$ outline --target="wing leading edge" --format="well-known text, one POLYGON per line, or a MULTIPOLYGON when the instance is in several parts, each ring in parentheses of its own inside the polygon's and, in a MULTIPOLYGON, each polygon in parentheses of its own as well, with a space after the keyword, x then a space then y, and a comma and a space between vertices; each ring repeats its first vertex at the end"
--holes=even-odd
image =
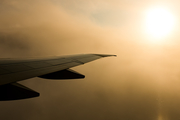
MULTIPOLYGON (((28 89, 24 87, 15 82, 19 81, 35 77, 39 77, 49 79, 75 79, 84 78, 85 76, 78 73, 69 69, 69 68, 81 65, 97 59, 105 57, 116 56, 116 55, 95 54, 94 54, 81 54, 77 55, 73 55, 57 57, 44 58, 23 59, 25 60, 19 59, 21 60, 15 59, 4 59, 0 60, 0 90, 3 89, 10 88, 14 89, 16 88, 20 89, 23 93, 27 93, 31 96, 18 97, 18 99, 21 99, 34 97, 38 96, 38 93, 28 88, 28 89), (25 88, 25 90, 21 89, 25 88)), ((9 99, 7 98, 2 98, 3 100, 7 100, 9 99)), ((8 100, 13 100, 13 98, 11 98, 8 100)), ((2 96, 6 96, 8 95, 4 95, 2 96)), ((1 94, 0 97, 2 97, 1 94)))

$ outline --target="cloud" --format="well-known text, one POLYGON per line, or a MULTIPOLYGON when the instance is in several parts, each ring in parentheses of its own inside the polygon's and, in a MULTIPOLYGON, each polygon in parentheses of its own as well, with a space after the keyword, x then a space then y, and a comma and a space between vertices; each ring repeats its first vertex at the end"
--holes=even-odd
POLYGON ((87 1, 57 1, 39 0, 35 1, 29 0, 1 0, 0 5, 0 51, 1 57, 14 57, 49 56, 80 53, 109 53, 117 54, 118 58, 109 58, 100 60, 74 69, 81 72, 86 75, 86 80, 62 81, 49 81, 36 78, 22 82, 27 86, 36 90, 41 93, 41 97, 27 100, 7 102, 1 102, 1 114, 0 119, 27 119, 31 120, 36 119, 44 119, 42 120, 57 119, 69 120, 76 119, 90 120, 95 119, 102 120, 109 119, 120 120, 118 119, 151 120, 157 118, 158 114, 162 114, 164 118, 166 113, 170 119, 174 114, 168 111, 169 107, 172 111, 175 107, 169 106, 173 102, 178 103, 179 97, 174 94, 178 92, 179 67, 178 56, 179 45, 174 46, 153 46, 145 44, 144 39, 139 31, 140 27, 139 16, 143 4, 138 4, 138 8, 129 2, 120 2, 122 7, 118 9, 117 1, 101 1, 96 2, 91 0, 87 1), (106 24, 102 26, 97 22, 92 21, 92 15, 103 16, 97 20, 111 21, 113 17, 109 19, 108 18, 114 10, 119 10, 129 17, 121 17, 126 20, 120 28, 114 28, 106 24), (162 106, 166 107, 162 111, 159 110, 162 106), (109 16, 105 11, 110 10, 109 16), (178 85, 173 88, 175 82, 178 85), (166 100, 163 104, 161 99, 166 100), (162 96, 158 98, 158 95, 162 96))
POLYGON ((79 52, 82 51, 86 51, 90 52, 98 48, 96 44, 100 45, 101 40, 98 39, 102 37, 101 33, 105 32, 100 27, 96 26, 90 22, 87 18, 80 17, 80 18, 74 16, 70 14, 66 11, 60 6, 55 5, 51 2, 47 1, 39 1, 35 2, 31 1, 25 1, 17 0, 19 1, 10 0, 2 2, 1 7, 2 11, 0 13, 1 17, 0 22, 1 29, 0 27, 1 45, 1 51, 5 51, 10 54, 15 54, 19 56, 28 55, 34 55, 47 54, 45 55, 54 54, 64 54, 59 51, 68 51, 64 53, 65 55, 69 51, 75 51, 79 52), (91 50, 87 50, 87 48, 91 48, 91 50), (72 50, 74 47, 74 45, 76 49, 72 50))

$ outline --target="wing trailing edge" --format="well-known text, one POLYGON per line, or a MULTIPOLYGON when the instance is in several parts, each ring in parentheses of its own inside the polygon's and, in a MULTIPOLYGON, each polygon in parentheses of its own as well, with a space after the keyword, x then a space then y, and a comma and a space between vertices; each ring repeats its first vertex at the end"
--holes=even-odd
POLYGON ((112 56, 116 57, 118 55, 114 55, 104 54, 93 54, 96 55, 103 57, 111 57, 112 56))

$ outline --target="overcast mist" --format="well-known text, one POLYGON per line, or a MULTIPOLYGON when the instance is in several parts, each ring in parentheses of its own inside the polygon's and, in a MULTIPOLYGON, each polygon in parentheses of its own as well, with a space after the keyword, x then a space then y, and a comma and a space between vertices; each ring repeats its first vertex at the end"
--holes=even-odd
POLYGON ((47 80, 39 78, 34 78, 19 82, 40 93, 40 97, 23 100, 0 102, 1 113, 0 118, 2 120, 57 120, 179 120, 180 114, 180 56, 180 40, 179 25, 180 11, 179 6, 180 2, 175 0, 135 0, 68 0, 0 0, 0 50, 1 58, 16 58, 39 57, 56 56, 86 53, 109 54, 115 54, 117 57, 104 58, 84 65, 71 68, 85 75, 85 79, 77 80, 47 80), (176 19, 176 24, 170 35, 162 39, 158 42, 152 42, 153 37, 146 34, 144 28, 145 11, 155 4, 160 5, 168 6, 172 13, 176 19))

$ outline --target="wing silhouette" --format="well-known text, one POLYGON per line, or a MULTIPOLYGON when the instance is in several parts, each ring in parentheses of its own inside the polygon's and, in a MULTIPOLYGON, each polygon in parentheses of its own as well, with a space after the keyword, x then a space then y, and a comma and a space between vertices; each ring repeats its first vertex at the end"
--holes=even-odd
POLYGON ((48 79, 77 79, 84 78, 85 76, 81 74, 70 69, 69 68, 75 67, 100 58, 112 56, 116 56, 115 55, 95 54, 79 54, 77 55, 72 55, 56 57, 42 58, 21 59, 0 59, 0 100, 14 100, 35 97, 39 96, 40 95, 36 92, 24 86, 17 83, 15 82, 35 77, 38 77, 48 79))

